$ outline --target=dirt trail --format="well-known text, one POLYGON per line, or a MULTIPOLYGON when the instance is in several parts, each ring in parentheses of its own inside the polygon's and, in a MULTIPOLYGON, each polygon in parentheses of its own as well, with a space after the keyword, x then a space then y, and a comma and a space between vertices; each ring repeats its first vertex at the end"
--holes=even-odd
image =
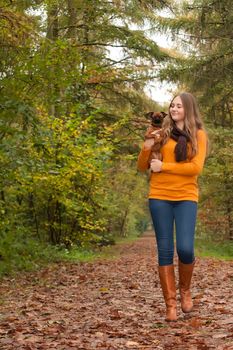
POLYGON ((161 294, 156 265, 155 248, 155 242, 153 236, 147 235, 132 243, 119 245, 115 248, 120 255, 114 260, 101 260, 94 263, 73 264, 69 263, 55 265, 36 273, 25 274, 19 279, 4 279, 0 286, 1 299, 0 326, 0 350, 32 350, 36 349, 47 350, 68 350, 72 349, 85 350, 99 349, 118 350, 136 349, 147 350, 164 349, 205 350, 210 349, 233 350, 233 261, 227 262, 211 259, 197 259, 193 282, 194 310, 191 315, 184 315, 179 307, 178 311, 179 317, 178 321, 174 323, 168 323, 164 321, 164 304, 161 294))

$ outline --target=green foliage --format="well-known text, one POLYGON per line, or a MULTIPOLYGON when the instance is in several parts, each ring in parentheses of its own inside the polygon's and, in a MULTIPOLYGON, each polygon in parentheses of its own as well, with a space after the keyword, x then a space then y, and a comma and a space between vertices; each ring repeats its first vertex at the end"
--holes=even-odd
POLYGON ((144 178, 141 174, 137 175, 136 171, 129 166, 129 162, 123 161, 118 161, 118 171, 116 172, 110 169, 110 179, 106 193, 105 199, 107 208, 111 202, 111 205, 106 212, 106 220, 108 224, 108 232, 112 232, 121 236, 131 235, 135 233, 140 234, 148 224, 149 220, 149 216, 145 209, 147 190, 147 185, 144 178), (115 191, 116 187, 118 191, 115 191))
POLYGON ((209 132, 211 144, 211 150, 202 176, 200 180, 201 194, 202 194, 200 204, 201 211, 200 215, 202 230, 208 234, 218 238, 219 240, 232 239, 233 225, 232 221, 233 217, 231 200, 232 202, 233 176, 233 167, 231 151, 232 139, 232 133, 230 130, 219 127, 217 130, 213 129, 209 132))
POLYGON ((12 228, 1 238, 0 245, 0 277, 7 274, 13 274, 19 271, 24 270, 31 271, 29 270, 34 270, 42 266, 42 264, 54 261, 61 259, 62 255, 57 248, 38 241, 35 237, 30 236, 30 232, 23 230, 21 225, 18 230, 16 226, 14 232, 12 228))
POLYGON ((149 214, 143 209, 145 197, 145 179, 136 175, 136 156, 139 150, 138 146, 145 128, 143 113, 159 106, 144 95, 143 90, 147 81, 154 77, 153 64, 169 61, 169 56, 147 37, 144 31, 132 29, 132 25, 153 24, 153 11, 163 8, 162 3, 156 2, 119 1, 105 2, 100 1, 56 0, 37 1, 33 0, 5 2, 0 0, 0 45, 4 48, 1 52, 0 103, 0 223, 1 253, 3 264, 2 272, 11 271, 17 267, 24 269, 37 264, 40 258, 46 260, 51 248, 50 243, 64 247, 72 251, 78 246, 83 249, 114 243, 116 236, 138 235, 146 226, 149 214), (109 47, 121 47, 122 59, 109 54, 109 47))
POLYGON ((232 208, 233 184, 232 180, 233 168, 232 157, 233 131, 233 110, 232 69, 233 58, 232 51, 232 33, 233 3, 227 0, 222 1, 194 0, 181 2, 174 10, 174 15, 170 18, 160 18, 159 21, 163 29, 172 32, 176 45, 180 47, 180 52, 173 63, 168 65, 161 72, 161 79, 169 79, 179 84, 179 89, 191 91, 197 96, 210 138, 210 154, 206 163, 203 175, 200 179, 201 197, 199 208, 199 222, 201 235, 217 237, 222 240, 233 239, 233 212, 232 208))
POLYGON ((204 238, 206 239, 197 239, 195 243, 196 251, 197 255, 203 257, 211 257, 226 260, 232 260, 233 258, 233 242, 231 241, 220 242, 208 239, 204 238))
POLYGON ((167 30, 171 31, 181 50, 180 57, 176 60, 175 65, 167 67, 162 73, 162 78, 166 77, 183 84, 198 96, 201 104, 207 115, 215 126, 232 127, 233 120, 232 115, 232 103, 233 99, 232 88, 232 64, 233 60, 232 45, 232 29, 233 3, 227 0, 221 1, 196 0, 192 1, 183 1, 175 10, 175 18, 160 19, 160 23, 167 30))
POLYGON ((59 245, 51 245, 44 242, 38 241, 38 239, 26 230, 22 231, 22 227, 19 228, 21 229, 9 232, 0 242, 0 278, 9 274, 14 275, 22 271, 34 271, 50 263, 54 263, 64 261, 71 261, 76 263, 88 261, 92 261, 98 258, 108 258, 113 257, 112 251, 108 250, 106 245, 82 247, 72 247, 66 248, 65 244, 59 245), (104 249, 101 248, 104 246, 104 249))

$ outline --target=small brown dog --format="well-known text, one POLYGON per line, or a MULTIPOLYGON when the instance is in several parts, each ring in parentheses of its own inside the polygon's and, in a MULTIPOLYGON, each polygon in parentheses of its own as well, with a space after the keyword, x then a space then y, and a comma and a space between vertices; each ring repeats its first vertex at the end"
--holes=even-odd
POLYGON ((149 161, 149 165, 152 159, 157 159, 162 160, 162 156, 160 150, 162 145, 164 134, 163 135, 162 125, 164 118, 168 115, 164 112, 150 112, 145 114, 146 118, 150 118, 151 124, 147 130, 145 135, 145 139, 147 139, 154 138, 155 142, 153 146, 152 147, 150 156, 149 161), (160 130, 159 132, 157 131, 160 130))

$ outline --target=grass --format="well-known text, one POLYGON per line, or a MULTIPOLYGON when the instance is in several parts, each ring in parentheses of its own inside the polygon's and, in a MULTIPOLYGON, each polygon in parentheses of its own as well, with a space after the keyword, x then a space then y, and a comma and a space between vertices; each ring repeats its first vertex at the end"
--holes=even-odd
POLYGON ((71 261, 73 262, 77 261, 84 262, 89 262, 94 261, 100 258, 107 259, 112 259, 116 257, 117 256, 116 251, 114 255, 113 256, 113 251, 115 246, 106 246, 98 249, 84 248, 74 248, 69 251, 68 251, 62 255, 61 260, 71 261))
MULTIPOLYGON (((13 275, 21 271, 33 271, 49 264, 63 261, 78 262, 93 262, 99 259, 116 259, 119 255, 119 247, 123 244, 132 243, 140 237, 136 234, 121 238, 115 238, 116 244, 114 245, 101 247, 93 249, 92 247, 87 248, 73 247, 69 250, 64 248, 44 244, 32 238, 18 237, 17 239, 12 237, 4 241, 0 242, 0 278, 6 275, 13 275)), ((218 242, 208 239, 202 239, 197 236, 195 247, 196 255, 203 257, 211 257, 226 260, 233 260, 233 241, 218 242)))
POLYGON ((233 260, 233 241, 227 240, 229 241, 216 241, 208 239, 203 239, 197 238, 195 244, 196 254, 201 257, 212 257, 217 259, 226 260, 233 260))
POLYGON ((73 247, 69 250, 61 247, 49 245, 29 237, 23 235, 20 237, 16 237, 12 235, 12 237, 8 237, 0 243, 0 278, 7 275, 14 275, 22 271, 31 271, 36 270, 51 263, 62 262, 60 261, 81 262, 91 262, 101 258, 102 259, 115 259, 119 254, 119 245, 135 241, 139 237, 135 235, 124 238, 116 238, 116 245, 106 246, 97 248, 89 247, 84 248, 78 247, 73 247))
POLYGON ((132 234, 126 237, 116 237, 115 240, 116 244, 129 243, 136 241, 140 236, 138 233, 134 233, 136 234, 132 234))

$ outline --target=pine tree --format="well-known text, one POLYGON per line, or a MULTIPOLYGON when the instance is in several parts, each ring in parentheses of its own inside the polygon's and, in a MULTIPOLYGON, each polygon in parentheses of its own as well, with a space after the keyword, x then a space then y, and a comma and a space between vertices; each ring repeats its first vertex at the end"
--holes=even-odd
POLYGON ((211 140, 211 151, 203 179, 204 190, 202 200, 206 210, 204 216, 208 217, 211 212, 211 220, 206 220, 215 225, 210 225, 210 231, 216 235, 215 230, 221 221, 221 237, 233 239, 233 211, 229 204, 231 200, 233 191, 232 162, 231 150, 233 141, 232 129, 233 125, 233 65, 232 32, 233 4, 227 0, 222 1, 196 0, 182 2, 172 18, 160 18, 160 25, 166 30, 170 30, 176 40, 181 53, 177 58, 176 65, 168 67, 161 73, 163 78, 169 78, 192 92, 198 97, 211 140))

